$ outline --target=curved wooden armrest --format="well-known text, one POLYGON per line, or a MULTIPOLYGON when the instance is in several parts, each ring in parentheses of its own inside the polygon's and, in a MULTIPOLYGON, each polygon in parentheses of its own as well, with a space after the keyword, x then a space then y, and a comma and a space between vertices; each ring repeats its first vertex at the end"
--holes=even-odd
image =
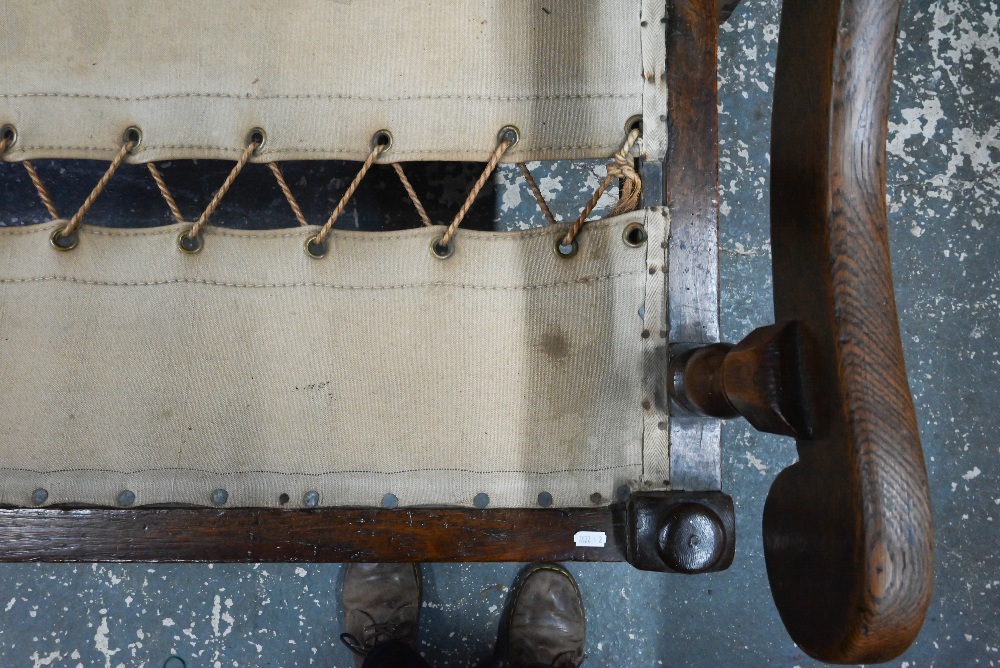
POLYGON ((892 284, 885 201, 885 148, 892 63, 900 0, 785 0, 782 12, 772 125, 771 227, 776 325, 760 328, 736 345, 676 346, 671 364, 671 394, 682 411, 725 418, 741 415, 760 430, 796 437, 799 461, 779 474, 768 495, 763 520, 765 558, 774 600, 789 634, 809 655, 828 662, 863 663, 890 660, 907 648, 919 631, 930 599, 932 578, 932 528, 928 485, 912 401, 908 388, 892 284))
POLYGON ((930 599, 932 578, 932 525, 928 484, 904 363, 891 276, 885 197, 885 148, 892 67, 900 0, 786 0, 782 12, 772 125, 771 228, 776 322, 796 321, 805 395, 810 397, 812 433, 798 435, 799 462, 779 474, 765 505, 763 525, 767 568, 776 605, 791 636, 811 656, 830 662, 859 663, 890 660, 908 647, 919 631, 930 599))

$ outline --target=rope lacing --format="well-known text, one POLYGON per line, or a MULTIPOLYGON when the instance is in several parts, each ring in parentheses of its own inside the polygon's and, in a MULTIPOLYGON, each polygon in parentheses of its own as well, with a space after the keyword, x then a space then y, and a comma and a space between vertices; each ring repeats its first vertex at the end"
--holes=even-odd
POLYGON ((499 142, 490 157, 483 171, 468 194, 463 204, 442 236, 437 240, 436 245, 445 248, 449 247, 450 243, 471 207, 488 180, 495 170, 500 160, 510 147, 517 143, 519 137, 516 128, 509 126, 502 129, 498 136, 499 142))
MULTIPOLYGON (((641 135, 641 126, 634 126, 629 132, 621 148, 613 155, 605 177, 558 244, 567 248, 575 246, 575 240, 606 190, 616 181, 620 181, 620 197, 608 215, 618 215, 638 208, 642 187, 641 179, 630 152, 641 135)), ((450 257, 454 237, 478 196, 506 153, 519 140, 519 132, 512 126, 505 126, 498 135, 498 143, 460 208, 444 232, 431 246, 439 257, 450 257)), ((200 235, 243 169, 264 142, 263 130, 252 131, 247 145, 224 181, 196 221, 177 238, 182 249, 195 253, 201 246, 200 235)), ((51 236, 53 244, 64 251, 76 246, 76 229, 123 162, 142 140, 137 128, 131 128, 125 134, 125 141, 101 178, 72 218, 51 236)), ((316 258, 325 254, 325 245, 335 223, 342 214, 364 178, 380 155, 391 146, 392 139, 387 130, 380 130, 373 138, 372 149, 326 222, 315 235, 307 241, 307 251, 316 258)), ((268 162, 268 167, 300 226, 308 226, 308 221, 277 164, 268 162)), ((558 222, 527 165, 520 161, 517 165, 546 220, 553 226, 558 222)), ((175 220, 179 223, 186 222, 156 163, 149 162, 147 168, 175 220)), ((393 168, 425 227, 434 225, 400 164, 392 163, 393 168)), ((53 220, 58 220, 59 216, 53 201, 33 164, 25 159, 23 164, 39 196, 53 220)), ((6 152, 14 141, 5 135, 0 138, 0 157, 6 152)))
POLYGON ((330 233, 334 224, 346 208, 348 203, 379 155, 388 148, 388 144, 384 144, 376 141, 363 164, 343 195, 340 201, 321 229, 312 240, 317 246, 324 246, 327 237, 330 233))
POLYGON ((556 225, 558 222, 548 206, 540 189, 527 166, 525 163, 517 163, 517 165, 535 199, 538 204, 541 211, 548 221, 550 225, 556 225))
POLYGON ((622 180, 621 196, 618 202, 612 209, 609 215, 616 215, 634 210, 638 205, 642 187, 641 180, 630 154, 632 147, 641 135, 641 128, 635 127, 629 132, 625 141, 621 148, 613 157, 607 169, 607 174, 561 242, 565 246, 571 246, 603 194, 617 178, 622 180))
POLYGON ((182 234, 178 240, 184 249, 185 240, 189 242, 196 242, 200 236, 209 219, 214 213, 242 170, 261 144, 258 139, 252 138, 242 152, 236 163, 226 178, 198 219, 187 232, 182 234))
POLYGON ((138 140, 130 139, 125 141, 103 175, 74 215, 62 228, 53 233, 51 240, 56 247, 66 251, 76 246, 76 232, 83 219, 128 155, 138 144, 138 140))

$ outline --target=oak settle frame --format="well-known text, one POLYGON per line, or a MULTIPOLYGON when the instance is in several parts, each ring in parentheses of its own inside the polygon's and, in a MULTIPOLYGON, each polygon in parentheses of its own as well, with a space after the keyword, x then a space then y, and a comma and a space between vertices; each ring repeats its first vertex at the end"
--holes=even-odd
MULTIPOLYGON (((903 651, 918 633, 931 596, 932 534, 928 487, 896 319, 886 227, 884 158, 892 61, 900 0, 786 0, 782 15, 772 130, 772 244, 776 325, 760 328, 735 347, 718 341, 716 27, 735 4, 728 0, 670 0, 667 21, 670 150, 663 172, 663 195, 672 215, 671 286, 689 291, 707 317, 701 323, 671 319, 670 342, 680 344, 670 365, 676 426, 718 440, 718 419, 743 415, 758 429, 796 437, 800 461, 781 473, 772 487, 764 512, 765 556, 775 603, 791 636, 809 654, 824 661, 855 663, 888 660, 903 651)), ((0 510, 0 560, 7 561, 604 561, 628 560, 643 568, 692 572, 723 569, 733 560, 732 500, 697 481, 698 469, 681 451, 672 461, 673 488, 702 491, 639 494, 609 507, 569 509, 377 509, 331 508, 311 510, 183 508, 0 510), (709 557, 691 562, 671 551, 665 527, 693 509, 714 541, 709 557), (565 538, 582 529, 607 533, 606 546, 578 548, 565 538)))

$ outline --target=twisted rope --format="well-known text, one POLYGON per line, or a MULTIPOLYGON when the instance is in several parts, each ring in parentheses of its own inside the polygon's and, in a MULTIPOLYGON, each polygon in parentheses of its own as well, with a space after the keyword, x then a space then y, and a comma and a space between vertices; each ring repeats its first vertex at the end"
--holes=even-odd
POLYGON ((162 196, 176 221, 179 223, 185 222, 176 201, 166 184, 161 173, 153 162, 147 163, 148 171, 149 171, 162 196))
POLYGON ((336 221, 343 212, 354 193, 378 156, 385 150, 386 146, 380 143, 376 143, 357 174, 345 192, 337 206, 334 210, 325 224, 313 239, 316 244, 322 246, 336 221))
POLYGON ((198 237, 212 215, 221 203, 223 198, 251 157, 260 145, 259 141, 252 141, 247 145, 236 164, 199 218, 185 236, 189 239, 194 239, 198 237))
POLYGON ((59 231, 58 236, 63 238, 71 236, 77 229, 82 220, 130 152, 139 143, 135 141, 127 141, 120 149, 104 174, 81 206, 67 224, 59 231))
POLYGON ((293 195, 281 171, 276 163, 269 162, 268 167, 276 180, 279 186, 295 216, 301 226, 308 226, 308 223, 297 201, 293 195))
POLYGON ((469 193, 465 201, 453 220, 437 243, 442 246, 448 246, 478 195, 496 168, 500 160, 509 148, 517 141, 516 136, 511 136, 511 133, 505 133, 503 138, 494 150, 485 168, 469 193))
POLYGON ((33 164, 26 159, 23 164, 41 200, 45 206, 52 220, 58 220, 60 217, 52 199, 33 164))
POLYGON ((612 158, 612 163, 608 165, 607 175, 588 202, 563 239, 562 244, 568 246, 572 245, 587 219, 608 187, 617 179, 623 180, 620 200, 612 209, 611 216, 634 210, 638 205, 641 192, 641 180, 634 167, 634 162, 631 157, 630 151, 641 134, 641 128, 634 128, 629 133, 622 147, 612 158))
POLYGON ((558 222, 549 208, 541 192, 530 171, 525 163, 517 163, 517 165, 535 199, 538 204, 540 209, 548 221, 550 225, 554 225, 558 222))
POLYGON ((405 190, 410 198, 422 221, 425 226, 434 226, 425 210, 416 192, 404 172, 402 166, 398 163, 393 163, 392 165, 405 190))

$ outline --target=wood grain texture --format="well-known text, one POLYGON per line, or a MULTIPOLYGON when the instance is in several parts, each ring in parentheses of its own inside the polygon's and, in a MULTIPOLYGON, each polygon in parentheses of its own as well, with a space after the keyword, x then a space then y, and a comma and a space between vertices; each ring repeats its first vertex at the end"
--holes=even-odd
POLYGON ((667 16, 668 154, 664 169, 666 202, 671 213, 669 282, 670 290, 670 342, 709 343, 719 341, 718 240, 718 164, 717 57, 717 6, 713 0, 670 0, 667 16))
MULTIPOLYGON (((664 195, 672 217, 668 256, 669 338, 671 342, 711 343, 719 341, 718 242, 718 194, 717 25, 719 8, 714 0, 668 0, 667 23, 668 133, 668 154, 664 169, 664 195)), ((670 420, 670 483, 674 490, 716 490, 721 488, 721 433, 718 421, 677 415, 670 420)))
POLYGON ((803 351, 815 371, 811 404, 815 412, 814 437, 797 441, 800 461, 779 474, 768 496, 763 519, 767 568, 776 605, 793 639, 809 654, 824 661, 856 663, 888 660, 906 649, 919 631, 930 599, 932 576, 932 527, 927 479, 904 364, 892 285, 885 202, 885 149, 890 82, 900 0, 786 0, 782 12, 772 129, 772 244, 776 322, 799 321, 803 351))
POLYGON ((301 562, 590 561, 621 561, 625 559, 624 507, 616 506, 591 509, 353 509, 345 508, 312 510, 183 508, 115 510, 0 509, 0 561, 301 562), (606 532, 606 547, 575 547, 574 536, 577 531, 606 532))

